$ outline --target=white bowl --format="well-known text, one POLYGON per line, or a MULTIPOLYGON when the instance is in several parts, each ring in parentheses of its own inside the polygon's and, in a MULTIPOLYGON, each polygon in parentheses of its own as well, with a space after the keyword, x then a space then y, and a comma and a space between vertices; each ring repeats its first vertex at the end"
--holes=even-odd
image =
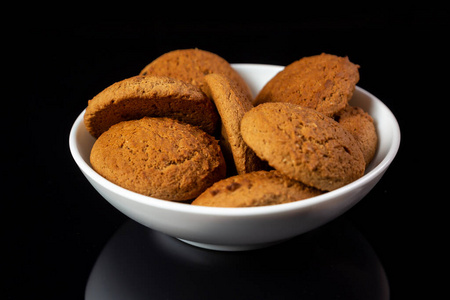
MULTIPOLYGON (((190 244, 208 249, 232 251, 247 250, 265 247, 286 240, 323 225, 344 213, 364 197, 381 178, 396 155, 400 142, 400 129, 392 112, 377 98, 357 86, 350 104, 363 108, 374 118, 379 140, 378 147, 375 157, 366 170, 366 174, 359 179, 343 187, 319 196, 300 201, 278 205, 246 208, 225 208, 196 206, 153 198, 130 191, 116 185, 102 177, 92 169, 89 160, 90 151, 95 140, 87 131, 83 123, 84 110, 77 118, 71 130, 69 140, 70 150, 75 161, 85 176, 97 191, 111 204, 130 218, 148 227, 179 239, 190 244)), ((254 95, 278 72, 284 68, 280 66, 255 64, 232 64, 233 68, 237 70, 249 85, 254 95)))

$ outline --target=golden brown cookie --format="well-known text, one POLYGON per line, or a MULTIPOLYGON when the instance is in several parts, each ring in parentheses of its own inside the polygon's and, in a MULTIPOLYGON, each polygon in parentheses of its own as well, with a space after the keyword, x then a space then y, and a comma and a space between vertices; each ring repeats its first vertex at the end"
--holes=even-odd
POLYGON ((358 143, 365 159, 366 165, 368 165, 373 158, 375 154, 377 147, 377 143, 378 139, 376 131, 372 117, 362 109, 358 107, 348 106, 346 108, 339 112, 334 118, 342 127, 350 132, 358 143))
POLYGON ((259 171, 235 176, 224 179, 215 183, 201 194, 197 199, 192 202, 192 205, 224 207, 247 207, 271 205, 286 203, 301 200, 319 195, 324 193, 316 189, 309 187, 284 175, 278 171, 259 171))
POLYGON ((209 134, 213 134, 219 119, 216 109, 210 99, 197 87, 179 80, 167 77, 155 76, 135 76, 113 84, 105 89, 88 102, 84 119, 87 130, 95 137, 98 137, 113 125, 126 120, 140 119, 145 116, 156 117, 169 117, 194 125, 198 126, 209 134))
POLYGON ((241 122, 241 131, 243 139, 255 152, 261 158, 268 161, 269 165, 292 178, 319 189, 329 191, 339 188, 363 176, 365 168, 365 161, 358 144, 350 133, 344 129, 335 121, 314 110, 290 103, 265 103, 254 108, 245 114, 241 122))
POLYGON ((347 57, 340 57, 333 55, 323 53, 320 55, 306 57, 292 63, 272 78, 263 88, 254 100, 254 106, 267 102, 288 102, 314 109, 330 117, 345 107, 352 96, 357 82, 359 81, 358 65, 351 63, 347 57))
POLYGON ((205 83, 204 76, 211 73, 217 73, 222 74, 231 79, 235 82, 246 96, 252 99, 251 91, 244 80, 231 66, 226 60, 216 54, 204 50, 196 49, 183 49, 179 50, 175 50, 164 54, 157 58, 145 67, 140 73, 140 75, 161 75, 176 78, 190 83, 199 87, 203 90, 205 83))
POLYGON ((221 143, 226 158, 231 158, 236 168, 237 174, 243 174, 262 169, 262 162, 256 155, 252 149, 243 141, 240 131, 240 123, 243 115, 253 107, 249 98, 228 78, 221 74, 210 74, 205 76, 206 88, 206 93, 214 102, 218 111, 222 122, 221 143))
POLYGON ((122 187, 141 194, 158 198, 177 201, 192 199, 196 197, 215 182, 225 177, 225 163, 219 145, 215 139, 197 127, 168 118, 145 118, 138 120, 125 121, 114 125, 99 137, 92 148, 90 158, 91 164, 95 171, 110 181, 122 187))

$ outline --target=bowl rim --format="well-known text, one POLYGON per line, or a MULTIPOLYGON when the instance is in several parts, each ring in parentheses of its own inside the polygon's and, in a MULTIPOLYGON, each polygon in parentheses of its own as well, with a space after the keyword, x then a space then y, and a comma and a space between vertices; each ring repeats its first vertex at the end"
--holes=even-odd
MULTIPOLYGON (((231 208, 227 207, 212 207, 191 205, 189 204, 165 200, 143 195, 123 188, 109 181, 94 171, 88 163, 83 158, 80 153, 80 148, 77 142, 77 134, 84 124, 84 120, 85 108, 79 115, 73 124, 70 131, 69 138, 69 147, 73 158, 82 172, 100 185, 116 194, 129 200, 161 209, 199 215, 239 217, 244 216, 248 217, 284 213, 289 211, 293 211, 325 202, 344 195, 353 189, 364 185, 383 173, 384 173, 395 157, 399 149, 401 136, 399 125, 394 115, 384 103, 366 90, 356 86, 357 91, 365 94, 382 106, 392 123, 392 141, 384 158, 371 170, 360 178, 342 187, 324 194, 299 201, 268 206, 231 208)), ((283 66, 272 65, 268 64, 257 64, 244 63, 240 64, 231 64, 238 69, 267 67, 270 68, 283 68, 283 66)))

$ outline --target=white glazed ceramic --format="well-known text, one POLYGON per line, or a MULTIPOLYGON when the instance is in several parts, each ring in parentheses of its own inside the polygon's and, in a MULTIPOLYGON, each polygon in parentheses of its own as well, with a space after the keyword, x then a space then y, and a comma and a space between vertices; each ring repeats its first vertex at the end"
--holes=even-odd
MULTIPOLYGON (((97 191, 111 204, 130 218, 148 227, 164 233, 196 246, 210 249, 232 251, 247 250, 265 247, 288 239, 318 227, 332 220, 347 211, 367 194, 381 178, 396 155, 400 142, 400 130, 394 115, 381 101, 367 91, 357 87, 350 103, 363 108, 374 118, 379 140, 378 148, 375 157, 368 167, 363 177, 341 188, 310 199, 280 205, 245 208, 224 208, 195 206, 158 199, 138 194, 115 185, 96 173, 91 167, 89 161, 90 151, 95 140, 87 131, 83 122, 84 110, 77 118, 71 130, 69 140, 70 150, 75 161, 85 176, 97 191)), ((284 68, 280 66, 253 64, 233 64, 233 66, 248 83, 255 96, 267 81, 284 68)))

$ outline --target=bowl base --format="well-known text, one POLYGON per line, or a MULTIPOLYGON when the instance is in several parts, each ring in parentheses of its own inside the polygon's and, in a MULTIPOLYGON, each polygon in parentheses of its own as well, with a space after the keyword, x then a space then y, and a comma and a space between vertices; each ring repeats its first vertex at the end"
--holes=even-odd
POLYGON ((179 240, 190 245, 205 249, 219 251, 246 251, 259 249, 264 248, 281 243, 285 240, 273 242, 257 244, 241 245, 221 245, 213 244, 201 243, 187 240, 179 238, 176 238, 179 240))

